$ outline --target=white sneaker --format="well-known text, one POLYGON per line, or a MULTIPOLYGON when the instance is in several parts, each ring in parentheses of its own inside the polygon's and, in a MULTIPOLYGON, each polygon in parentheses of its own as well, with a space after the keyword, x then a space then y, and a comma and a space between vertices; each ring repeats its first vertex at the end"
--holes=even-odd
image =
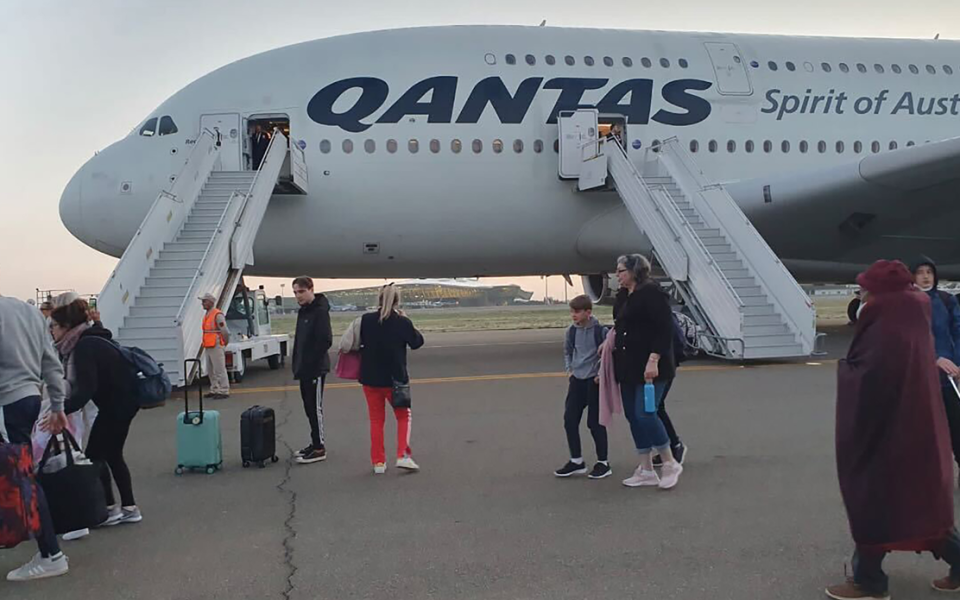
POLYGON ((398 469, 399 468, 411 471, 418 471, 421 469, 417 464, 412 458, 413 457, 405 456, 404 457, 397 459, 396 465, 398 469))
POLYGON ((629 487, 654 487, 660 485, 660 478, 654 470, 646 471, 639 466, 630 478, 623 480, 623 485, 629 487))
POLYGON ((57 558, 43 558, 38 552, 28 563, 17 569, 8 573, 7 580, 13 582, 34 580, 54 577, 66 574, 69 569, 67 557, 61 553, 57 558))
POLYGON ((123 513, 122 509, 118 506, 112 506, 108 508, 108 517, 99 527, 108 527, 116 525, 120 523, 123 517, 123 513))
POLYGON ((374 474, 385 474, 386 472, 386 464, 384 463, 378 463, 374 465, 374 474))
POLYGON ((62 539, 65 541, 72 541, 80 539, 89 535, 91 531, 87 528, 68 532, 62 535, 62 539))
POLYGON ((142 515, 138 507, 135 506, 131 509, 121 508, 121 516, 118 522, 122 524, 125 523, 140 523, 143 519, 142 515))
POLYGON ((662 469, 662 476, 659 485, 660 488, 666 490, 671 489, 677 485, 680 475, 683 471, 683 466, 678 462, 673 462, 671 463, 665 463, 662 469))

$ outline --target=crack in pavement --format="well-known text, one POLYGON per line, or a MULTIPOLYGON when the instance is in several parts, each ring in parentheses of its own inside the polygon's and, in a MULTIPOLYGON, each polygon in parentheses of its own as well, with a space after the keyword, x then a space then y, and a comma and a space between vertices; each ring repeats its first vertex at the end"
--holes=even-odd
POLYGON ((281 442, 288 452, 288 457, 285 462, 285 468, 284 477, 276 487, 281 493, 287 496, 288 508, 288 514, 283 524, 285 532, 282 544, 284 554, 283 563, 287 570, 286 579, 286 586, 282 593, 283 600, 290 600, 295 587, 293 581, 298 569, 295 564, 293 542, 296 537, 297 533, 293 525, 296 516, 297 502, 297 492, 286 488, 292 479, 291 475, 294 463, 292 456, 293 450, 284 436, 280 432, 292 416, 293 409, 288 407, 288 394, 284 394, 284 400, 285 414, 282 422, 277 422, 277 441, 281 442))

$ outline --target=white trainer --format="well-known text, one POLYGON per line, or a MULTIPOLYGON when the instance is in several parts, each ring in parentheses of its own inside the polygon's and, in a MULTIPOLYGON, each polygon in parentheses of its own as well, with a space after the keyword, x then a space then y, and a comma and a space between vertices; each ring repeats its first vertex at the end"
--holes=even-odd
POLYGON ((29 562, 17 569, 8 573, 7 580, 13 582, 17 582, 34 580, 55 577, 66 574, 69 569, 67 557, 61 553, 55 558, 43 558, 38 552, 29 562))
POLYGON ((378 463, 374 465, 374 474, 385 474, 386 472, 386 464, 384 463, 378 463))
POLYGON ((82 529, 68 532, 62 535, 62 539, 65 541, 72 541, 80 539, 85 537, 89 535, 91 531, 87 528, 82 529))
POLYGON ((661 479, 658 486, 662 489, 667 490, 671 489, 677 485, 680 475, 683 471, 683 466, 678 462, 675 461, 670 463, 665 463, 662 469, 661 479))
POLYGON ((99 527, 108 527, 116 525, 120 523, 123 517, 123 513, 122 509, 118 506, 109 506, 108 509, 108 517, 99 527))
POLYGON ((639 466, 631 477, 622 481, 623 485, 629 487, 655 487, 660 485, 660 478, 654 470, 646 471, 639 466))
POLYGON ((397 468, 403 469, 411 471, 418 471, 421 469, 416 462, 411 458, 413 457, 405 456, 401 458, 398 458, 396 464, 397 468))

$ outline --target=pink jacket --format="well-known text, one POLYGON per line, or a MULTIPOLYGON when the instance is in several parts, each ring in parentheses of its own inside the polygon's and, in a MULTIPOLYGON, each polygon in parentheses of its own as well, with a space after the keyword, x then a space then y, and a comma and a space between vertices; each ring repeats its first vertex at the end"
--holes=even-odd
POLYGON ((623 414, 622 402, 618 384, 615 378, 613 354, 614 354, 615 340, 616 333, 614 328, 611 328, 601 348, 601 362, 599 376, 600 409, 599 422, 605 427, 612 427, 612 414, 623 414))

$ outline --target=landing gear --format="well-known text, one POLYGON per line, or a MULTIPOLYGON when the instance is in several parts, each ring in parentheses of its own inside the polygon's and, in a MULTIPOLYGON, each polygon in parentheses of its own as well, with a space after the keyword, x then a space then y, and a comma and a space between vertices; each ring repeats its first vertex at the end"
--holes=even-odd
POLYGON ((280 367, 280 357, 277 355, 269 356, 267 360, 269 368, 272 370, 278 370, 280 367))

